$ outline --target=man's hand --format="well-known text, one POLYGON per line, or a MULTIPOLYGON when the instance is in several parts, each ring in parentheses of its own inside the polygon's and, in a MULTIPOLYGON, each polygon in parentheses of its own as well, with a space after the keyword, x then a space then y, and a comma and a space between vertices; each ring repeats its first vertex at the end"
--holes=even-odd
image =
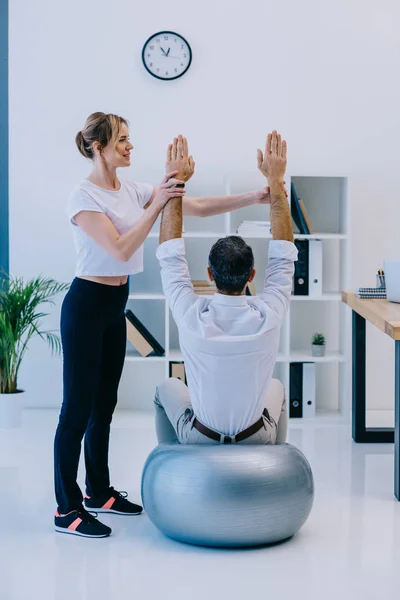
POLYGON ((186 182, 191 178, 194 172, 195 164, 192 156, 189 157, 188 152, 188 146, 187 139, 180 134, 177 139, 175 137, 173 144, 168 145, 166 165, 166 172, 169 173, 174 171, 177 172, 176 178, 186 182))
POLYGON ((268 134, 266 144, 264 156, 259 148, 257 152, 257 161, 259 170, 266 176, 269 184, 283 184, 287 161, 286 155, 287 153, 287 148, 286 141, 282 140, 280 135, 274 130, 272 134, 268 134))

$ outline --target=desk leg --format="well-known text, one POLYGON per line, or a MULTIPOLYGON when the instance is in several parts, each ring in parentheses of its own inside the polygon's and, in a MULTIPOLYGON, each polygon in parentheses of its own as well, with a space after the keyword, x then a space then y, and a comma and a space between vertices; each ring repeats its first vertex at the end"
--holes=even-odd
POLYGON ((366 431, 366 320, 353 310, 352 317, 352 434, 354 442, 363 442, 366 431))
POLYGON ((395 345, 395 488, 394 492, 397 499, 400 501, 400 341, 395 340, 395 345))
MULTIPOLYGON (((352 434, 354 442, 363 443, 394 443, 394 432, 393 428, 366 428, 366 320, 353 310, 352 319, 352 434)), ((398 366, 400 359, 400 351, 396 350, 399 352, 399 361, 396 357, 396 382, 398 374, 400 377, 400 366, 398 366)), ((396 390, 396 404, 398 401, 397 399, 400 394, 396 390)), ((399 490, 400 488, 400 476, 399 478, 399 490)))

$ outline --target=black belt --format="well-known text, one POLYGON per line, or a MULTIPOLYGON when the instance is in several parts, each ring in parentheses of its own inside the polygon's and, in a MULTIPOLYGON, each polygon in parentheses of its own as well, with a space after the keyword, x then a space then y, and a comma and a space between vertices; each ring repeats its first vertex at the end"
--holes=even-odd
POLYGON ((193 426, 200 432, 209 438, 215 441, 221 442, 221 437, 224 437, 223 444, 232 443, 233 438, 236 442, 240 442, 248 438, 258 432, 264 425, 264 417, 270 420, 269 414, 267 409, 264 409, 262 417, 255 423, 243 431, 238 433, 234 436, 225 436, 222 434, 220 434, 204 425, 195 418, 193 422, 193 426))

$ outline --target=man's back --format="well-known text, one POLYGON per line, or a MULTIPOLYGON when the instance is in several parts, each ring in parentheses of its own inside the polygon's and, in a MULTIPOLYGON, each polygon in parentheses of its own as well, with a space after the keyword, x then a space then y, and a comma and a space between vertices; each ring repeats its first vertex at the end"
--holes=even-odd
POLYGON ((256 422, 263 410, 268 387, 272 377, 279 346, 280 330, 290 298, 292 280, 297 252, 293 244, 285 241, 274 241, 270 243, 269 261, 266 273, 264 291, 260 296, 228 295, 218 293, 211 299, 195 295, 191 282, 184 251, 184 239, 178 238, 161 244, 157 252, 160 263, 164 291, 178 327, 190 396, 194 412, 200 421, 212 429, 232 436, 256 422))

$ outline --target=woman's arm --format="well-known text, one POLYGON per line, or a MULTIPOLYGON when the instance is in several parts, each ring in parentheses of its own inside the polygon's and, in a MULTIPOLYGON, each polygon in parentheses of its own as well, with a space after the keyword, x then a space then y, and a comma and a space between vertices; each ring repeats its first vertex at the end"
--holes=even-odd
POLYGON ((248 206, 255 204, 270 204, 269 188, 263 188, 261 189, 230 196, 207 197, 193 198, 184 197, 182 202, 183 216, 192 216, 207 217, 229 212, 248 206))
MULTIPOLYGON (((261 189, 240 194, 229 196, 205 197, 191 198, 184 196, 182 203, 183 216, 190 216, 207 217, 229 212, 248 206, 255 204, 270 204, 269 188, 263 188, 261 189)), ((153 199, 158 191, 155 187, 152 196, 143 209, 147 209, 151 206, 153 199)))
POLYGON ((158 189, 150 208, 144 212, 142 216, 134 226, 127 233, 120 235, 110 219, 104 213, 88 211, 83 210, 74 216, 75 221, 80 228, 88 235, 100 246, 113 257, 122 262, 127 262, 144 242, 162 209, 171 198, 182 197, 184 193, 183 188, 175 188, 176 184, 182 182, 172 178, 177 172, 167 175, 158 189))

